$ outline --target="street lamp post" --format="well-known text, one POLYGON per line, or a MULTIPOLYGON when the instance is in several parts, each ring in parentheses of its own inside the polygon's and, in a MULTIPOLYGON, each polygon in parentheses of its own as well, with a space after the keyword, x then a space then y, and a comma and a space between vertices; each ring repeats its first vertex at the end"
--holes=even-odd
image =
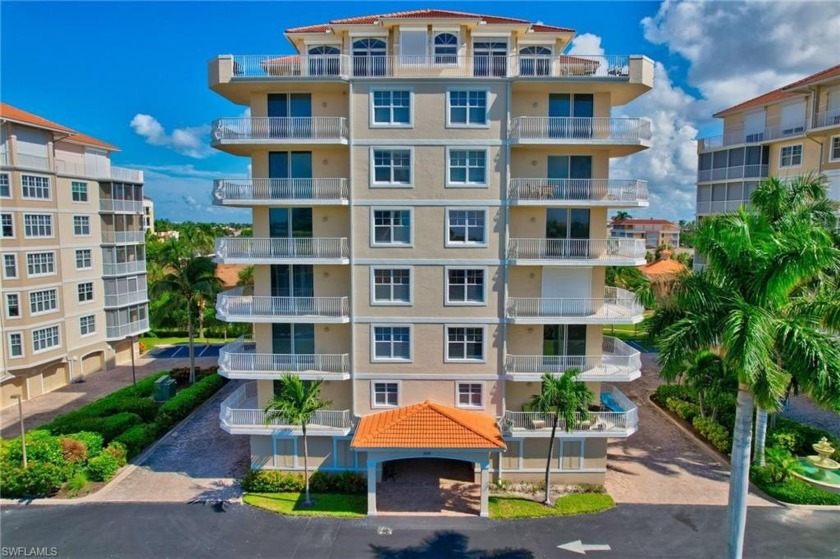
POLYGON ((22 455, 23 464, 24 470, 28 468, 26 445, 24 419, 22 407, 22 394, 16 394, 11 396, 13 398, 18 400, 19 415, 19 419, 21 435, 22 455))
POLYGON ((135 339, 132 335, 131 340, 131 361, 132 373, 133 385, 136 391, 136 380, 135 357, 135 339))

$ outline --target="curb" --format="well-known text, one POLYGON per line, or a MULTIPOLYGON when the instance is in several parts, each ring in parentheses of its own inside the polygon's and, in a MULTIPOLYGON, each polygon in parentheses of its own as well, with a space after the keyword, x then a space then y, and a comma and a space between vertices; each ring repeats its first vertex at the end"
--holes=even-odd
MULTIPOLYGON (((708 454, 721 464, 731 468, 731 463, 724 455, 715 449, 709 444, 672 417, 670 414, 663 409, 652 399, 652 395, 648 395, 647 398, 651 405, 659 414, 663 416, 694 442, 708 454)), ((840 511, 840 506, 832 505, 812 505, 794 504, 785 502, 768 495, 750 481, 749 484, 749 491, 769 502, 785 508, 802 510, 817 511, 840 511)))

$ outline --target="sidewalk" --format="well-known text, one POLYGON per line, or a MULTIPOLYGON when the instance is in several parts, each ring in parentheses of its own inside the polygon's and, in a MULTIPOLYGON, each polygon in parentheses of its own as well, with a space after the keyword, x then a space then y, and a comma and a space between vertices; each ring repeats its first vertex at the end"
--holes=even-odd
MULTIPOLYGON (((27 430, 31 430, 48 423, 58 416, 78 408, 132 383, 132 367, 129 363, 85 376, 83 382, 71 384, 54 391, 23 402, 24 423, 27 430)), ((189 358, 161 359, 146 356, 135 359, 136 376, 138 381, 157 372, 174 368, 189 366, 189 358)), ((19 414, 17 405, 0 410, 0 438, 11 438, 19 435, 19 414)), ((217 357, 196 358, 196 366, 208 367, 217 365, 217 357)))

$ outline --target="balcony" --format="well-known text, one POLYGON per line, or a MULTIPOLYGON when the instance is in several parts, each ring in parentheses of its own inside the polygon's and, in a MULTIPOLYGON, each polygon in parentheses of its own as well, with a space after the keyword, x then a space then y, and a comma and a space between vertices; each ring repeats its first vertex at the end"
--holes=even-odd
POLYGON ((536 298, 508 297, 506 308, 506 317, 512 324, 636 324, 643 320, 644 307, 637 302, 633 293, 614 287, 605 287, 605 298, 536 298))
POLYGON ((512 118, 509 129, 510 145, 581 145, 616 146, 610 152, 610 156, 628 155, 650 146, 651 132, 650 121, 642 118, 572 117, 549 117, 522 116, 512 118))
MULTIPOLYGON (((586 420, 579 412, 571 431, 567 432, 565 419, 559 418, 556 436, 563 438, 574 437, 625 438, 638 431, 638 410, 636 404, 615 388, 604 386, 610 390, 600 392, 600 411, 590 411, 586 420)), ((501 424, 503 434, 507 436, 526 437, 550 437, 555 417, 552 413, 515 411, 507 410, 501 424)))
POLYGON ((74 176, 94 179, 104 181, 112 181, 136 183, 140 184, 144 182, 143 171, 110 165, 102 167, 95 165, 87 165, 83 162, 77 161, 69 161, 57 158, 55 161, 56 173, 62 175, 74 176))
POLYGON ((104 306, 107 308, 126 306, 130 304, 142 303, 148 301, 148 294, 146 289, 136 291, 123 293, 110 294, 106 294, 104 298, 104 306))
POLYGON ((507 355, 504 363, 507 380, 519 382, 539 382, 544 373, 561 374, 569 369, 575 368, 581 371, 580 381, 598 381, 623 382, 635 380, 641 376, 641 353, 619 339, 611 337, 603 337, 602 355, 584 356, 569 355, 559 356, 535 356, 507 355))
POLYGON ((270 238, 230 237, 216 239, 215 260, 220 263, 253 265, 258 264, 349 264, 349 251, 347 238, 270 238))
POLYGON ((292 372, 304 380, 349 380, 350 363, 348 354, 327 354, 299 355, 263 353, 256 353, 256 342, 240 339, 221 348, 219 359, 219 374, 230 379, 279 379, 283 373, 292 372))
POLYGON ((305 206, 322 205, 347 205, 349 198, 347 178, 275 179, 256 179, 214 180, 214 204, 219 205, 241 206, 276 205, 301 205, 305 206))
POLYGON ((509 239, 507 257, 510 265, 546 266, 551 265, 570 266, 593 265, 614 266, 632 266, 645 264, 646 247, 643 239, 635 239, 615 238, 602 240, 586 239, 514 239, 509 239))
POLYGON ((833 127, 840 126, 840 108, 834 108, 817 114, 816 116, 814 128, 833 127))
POLYGON ((145 231, 120 231, 104 230, 101 232, 102 242, 106 244, 137 244, 145 242, 145 231))
POLYGON ((144 212, 142 200, 109 199, 100 198, 100 211, 104 212, 117 213, 141 214, 144 212))
POLYGON ((106 339, 109 341, 123 339, 130 336, 137 336, 150 330, 148 317, 132 322, 106 327, 106 339))
POLYGON ((647 207, 649 195, 647 181, 639 180, 603 179, 566 179, 544 178, 514 178, 509 181, 508 199, 511 205, 532 206, 569 207, 589 206, 596 207, 647 207))
POLYGON ((137 261, 116 263, 103 263, 103 275, 107 276, 114 275, 141 274, 146 272, 146 260, 141 260, 137 261))
MULTIPOLYGON (((246 434, 250 435, 281 434, 288 436, 302 436, 301 427, 282 420, 266 421, 266 412, 257 405, 257 384, 254 382, 244 383, 222 402, 219 416, 221 428, 231 434, 246 434)), ((307 423, 307 436, 345 436, 349 434, 352 428, 352 422, 350 410, 320 410, 313 413, 307 423)))
POLYGON ((346 117, 323 116, 325 117, 250 117, 224 118, 214 121, 212 125, 212 142, 214 146, 235 153, 248 153, 250 148, 261 146, 288 145, 347 144, 349 131, 346 117))
POLYGON ((250 294, 250 290, 246 288, 237 288, 217 295, 216 309, 217 319, 232 322, 261 323, 265 322, 308 323, 349 323, 349 302, 347 297, 289 297, 255 296, 250 294))
POLYGON ((697 181, 702 182, 739 179, 751 179, 749 178, 762 179, 769 176, 768 164, 756 164, 754 165, 744 165, 710 169, 698 170, 697 181))
POLYGON ((808 128, 806 120, 802 120, 797 122, 784 124, 779 124, 768 126, 761 132, 747 133, 743 131, 698 139, 698 152, 702 153, 733 145, 759 143, 790 137, 803 135, 808 128))

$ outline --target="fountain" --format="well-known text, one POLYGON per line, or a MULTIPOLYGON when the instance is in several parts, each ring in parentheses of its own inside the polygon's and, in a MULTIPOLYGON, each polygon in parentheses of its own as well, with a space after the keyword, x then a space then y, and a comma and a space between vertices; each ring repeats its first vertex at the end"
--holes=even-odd
POLYGON ((830 458, 835 450, 824 436, 819 442, 811 445, 818 454, 799 459, 800 472, 793 471, 793 475, 823 490, 835 493, 840 493, 840 463, 830 458))

